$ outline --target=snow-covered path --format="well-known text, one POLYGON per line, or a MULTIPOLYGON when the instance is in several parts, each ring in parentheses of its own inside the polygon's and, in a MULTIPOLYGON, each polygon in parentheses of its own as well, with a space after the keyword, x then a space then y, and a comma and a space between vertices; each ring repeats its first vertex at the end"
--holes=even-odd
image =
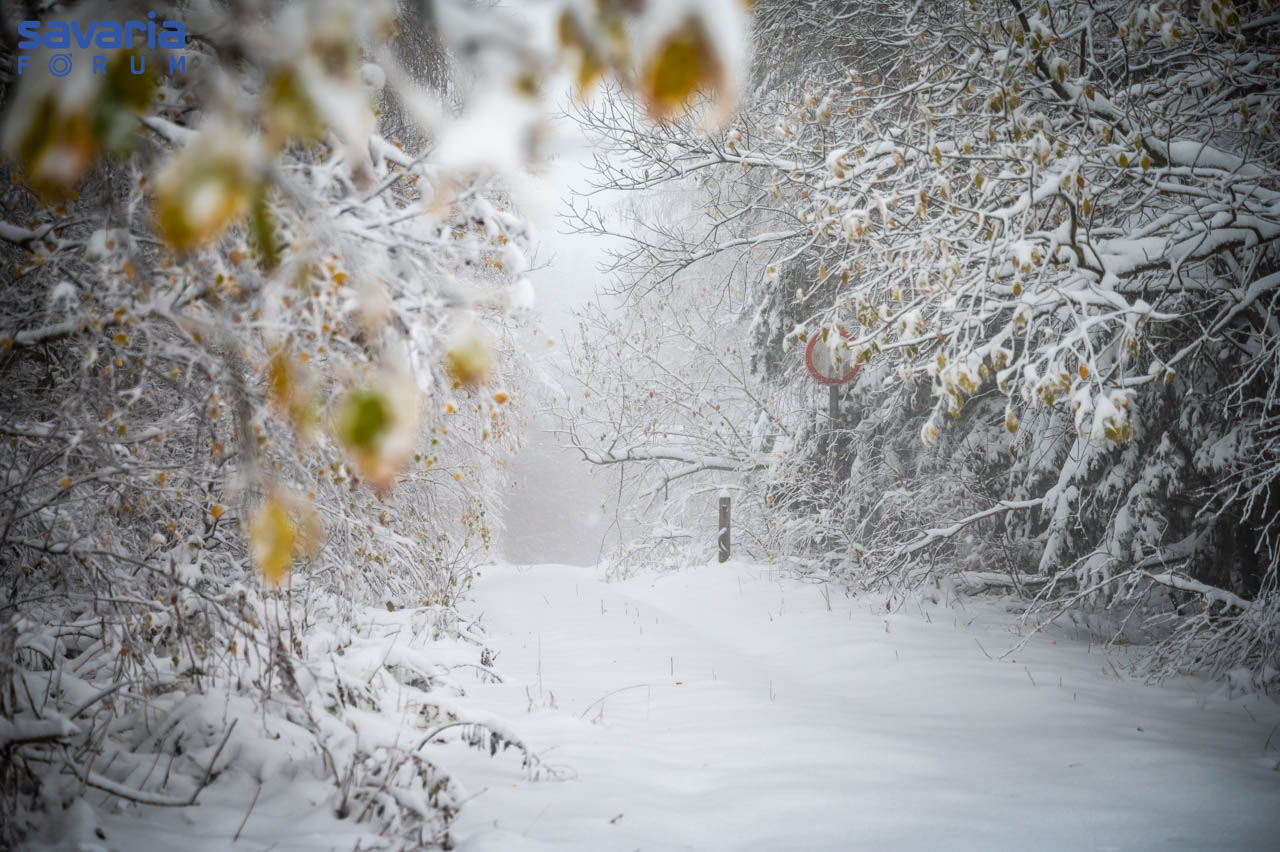
POLYGON ((869 602, 776 577, 765 567, 729 563, 606 585, 592 569, 561 566, 487 567, 474 592, 508 682, 469 688, 471 699, 509 718, 543 760, 567 780, 526 781, 514 758, 475 756, 453 767, 471 795, 453 832, 462 850, 900 850, 1274 850, 1280 846, 1280 732, 1264 747, 1280 716, 1276 702, 1255 696, 1230 699, 1197 682, 1149 688, 1122 675, 1123 661, 1065 633, 1040 636, 1011 659, 990 660, 1015 642, 999 604, 945 601, 890 613, 869 602))

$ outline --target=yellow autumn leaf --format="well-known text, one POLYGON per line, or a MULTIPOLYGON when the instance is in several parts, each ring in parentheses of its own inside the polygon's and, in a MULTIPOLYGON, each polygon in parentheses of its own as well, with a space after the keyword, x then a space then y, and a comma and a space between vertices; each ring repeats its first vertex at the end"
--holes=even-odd
POLYGON ((391 401, 377 389, 354 389, 346 395, 339 411, 337 426, 337 434, 341 442, 350 450, 358 454, 375 453, 386 435, 396 425, 391 401))
POLYGON ((264 89, 260 104, 262 112, 262 123, 266 131, 265 137, 269 147, 274 150, 281 148, 291 140, 309 142, 323 138, 325 130, 325 124, 304 83, 295 69, 285 66, 271 73, 264 89))
POLYGON ((210 138, 196 141, 178 153, 160 173, 155 184, 154 215, 162 237, 172 247, 181 251, 194 249, 215 239, 247 212, 251 195, 251 170, 241 146, 230 140, 210 138))
POLYGON ((286 410, 288 401, 293 394, 296 382, 293 360, 285 348, 278 348, 272 353, 268 365, 267 385, 268 395, 272 403, 286 410))
POLYGON ((292 563, 298 538, 296 526, 290 516, 286 502, 280 496, 272 496, 257 510, 250 526, 250 549, 259 571, 270 584, 278 586, 288 574, 292 563))
POLYGON ((359 467, 366 482, 377 492, 385 492, 393 486, 398 475, 412 457, 417 434, 418 395, 412 383, 400 376, 387 374, 363 386, 351 388, 339 402, 334 418, 334 434, 359 467))
POLYGON ((649 57, 642 74, 642 92, 650 115, 656 120, 666 120, 684 112, 694 94, 700 90, 722 89, 724 85, 724 70, 704 26, 697 17, 689 16, 682 24, 667 35, 649 57))
POLYGON ((27 185, 39 195, 51 200, 75 197, 79 182, 98 160, 99 148, 91 117, 82 109, 66 112, 55 96, 50 93, 44 95, 36 102, 23 104, 21 111, 12 111, 17 116, 12 123, 16 128, 22 120, 26 122, 25 132, 9 133, 6 148, 19 161, 27 185))
POLYGON ((455 335, 445 355, 445 367, 451 379, 459 385, 465 387, 475 387, 487 382, 495 365, 495 356, 486 338, 478 330, 468 329, 455 335))
POLYGON ((582 23, 572 10, 566 9, 561 14, 557 23, 557 31, 560 44, 567 53, 576 56, 578 65, 576 79, 577 88, 580 94, 587 92, 598 79, 603 75, 605 68, 600 52, 587 33, 582 23))
POLYGON ((308 438, 316 420, 316 390, 308 378, 305 366, 297 362, 306 360, 306 352, 295 359, 288 349, 282 346, 274 348, 268 361, 266 382, 268 397, 273 407, 288 420, 301 437, 308 438))

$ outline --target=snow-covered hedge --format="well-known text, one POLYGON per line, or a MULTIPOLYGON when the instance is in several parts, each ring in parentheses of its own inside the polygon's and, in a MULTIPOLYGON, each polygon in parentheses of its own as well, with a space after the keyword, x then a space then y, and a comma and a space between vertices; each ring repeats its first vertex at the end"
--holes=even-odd
MULTIPOLYGON (((459 797, 432 745, 454 734, 496 753, 516 738, 496 721, 469 716, 453 668, 497 678, 479 637, 452 609, 489 544, 504 458, 516 444, 522 369, 518 334, 531 298, 525 274, 535 235, 520 213, 525 167, 540 162, 561 75, 587 85, 606 70, 643 95, 655 117, 677 114, 693 91, 713 90, 728 104, 743 20, 737 3, 657 2, 644 9, 568 2, 499 12, 470 2, 197 2, 60 4, 39 20, 47 32, 96 32, 99 19, 183 22, 185 50, 160 44, 111 50, 102 74, 84 51, 69 66, 39 50, 3 86, 0 357, 0 846, 26 836, 93 844, 101 809, 186 806, 210 797, 251 812, 258 797, 297 783, 334 819, 358 822, 377 845, 445 844, 459 797)), ((22 46, 17 16, 52 4, 8 4, 2 21, 6 46, 22 46)))
POLYGON ((577 211, 586 230, 621 231, 618 272, 635 325, 692 318, 682 337, 704 347, 702 381, 676 385, 656 355, 597 372, 594 395, 610 401, 609 417, 573 402, 573 432, 591 461, 647 460, 662 488, 676 475, 700 488, 709 478, 736 479, 750 492, 740 537, 774 555, 821 562, 861 582, 914 583, 938 570, 1002 570, 1049 613, 1064 602, 1112 610, 1121 636, 1157 639, 1159 669, 1248 667, 1269 684, 1280 667, 1280 545, 1276 521, 1280 260, 1280 155, 1275 12, 1269 3, 1182 5, 1121 0, 1032 4, 1012 0, 912 4, 778 0, 757 4, 753 87, 727 131, 709 133, 689 122, 656 130, 631 120, 626 105, 585 109, 582 122, 619 152, 602 163, 602 184, 635 191, 668 185, 692 196, 681 216, 636 216, 629 229, 610 227, 584 203, 577 211), (863 369, 830 422, 825 388, 809 382, 800 355, 813 335, 863 369), (644 435, 611 427, 639 419, 662 426, 644 435), (754 362, 740 357, 745 338, 752 340, 754 362))

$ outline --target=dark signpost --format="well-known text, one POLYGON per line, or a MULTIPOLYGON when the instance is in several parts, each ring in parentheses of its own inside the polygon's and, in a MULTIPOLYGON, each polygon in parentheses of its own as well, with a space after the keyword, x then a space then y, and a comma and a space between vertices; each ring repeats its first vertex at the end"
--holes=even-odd
POLYGON ((730 557, 730 497, 726 492, 722 492, 719 498, 719 519, 718 523, 719 539, 718 561, 724 564, 730 557))

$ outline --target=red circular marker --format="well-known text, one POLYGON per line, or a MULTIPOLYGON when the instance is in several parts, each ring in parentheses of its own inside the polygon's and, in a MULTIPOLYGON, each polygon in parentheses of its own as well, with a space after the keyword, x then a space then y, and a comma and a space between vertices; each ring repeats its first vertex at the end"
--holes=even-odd
MULTIPOLYGON (((807 369, 813 378, 822 384, 831 385, 841 385, 852 381, 858 373, 861 367, 861 363, 854 363, 851 369, 842 376, 831 376, 822 372, 815 363, 814 356, 815 347, 821 339, 821 335, 816 335, 810 339, 805 351, 805 361, 807 369)), ((850 334, 840 330, 841 336, 850 341, 854 339, 850 334)))

